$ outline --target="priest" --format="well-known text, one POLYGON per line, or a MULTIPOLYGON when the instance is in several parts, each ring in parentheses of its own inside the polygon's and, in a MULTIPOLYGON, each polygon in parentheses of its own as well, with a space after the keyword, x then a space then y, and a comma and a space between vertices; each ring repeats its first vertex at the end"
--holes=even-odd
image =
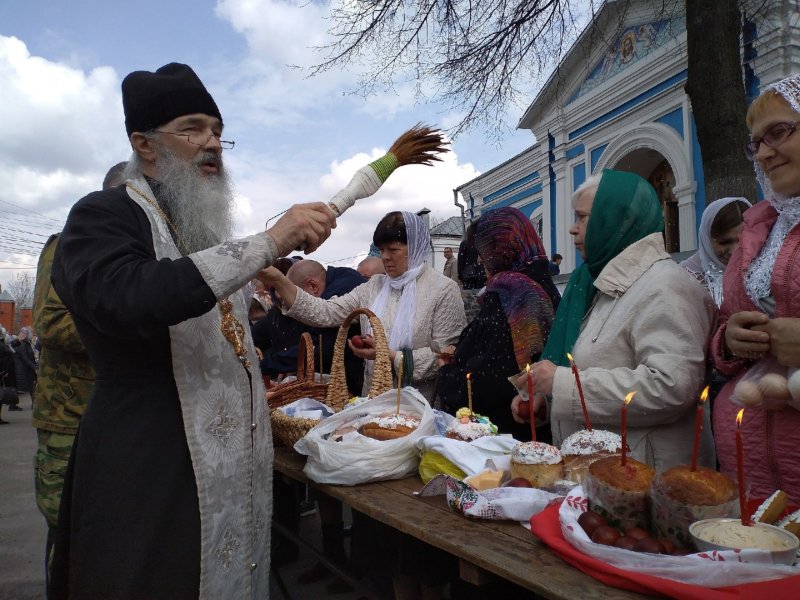
POLYGON ((97 374, 95 392, 84 415, 69 466, 59 518, 49 592, 51 598, 264 598, 268 596, 272 465, 271 429, 257 359, 247 325, 248 300, 240 289, 262 269, 299 246, 313 252, 336 226, 333 214, 323 202, 292 206, 269 230, 237 240, 231 237, 233 195, 222 160, 223 150, 235 144, 224 139, 222 116, 213 98, 190 67, 172 62, 154 72, 134 71, 122 81, 122 92, 126 129, 133 150, 123 186, 86 195, 71 210, 53 261, 52 284, 71 313, 97 374))

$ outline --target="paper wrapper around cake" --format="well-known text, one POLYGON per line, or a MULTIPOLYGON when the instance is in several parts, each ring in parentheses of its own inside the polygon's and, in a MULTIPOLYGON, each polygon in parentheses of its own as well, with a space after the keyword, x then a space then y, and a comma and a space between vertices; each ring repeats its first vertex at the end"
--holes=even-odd
POLYGON ((698 466, 696 472, 691 472, 689 467, 680 466, 654 476, 650 491, 650 515, 653 532, 656 537, 668 539, 680 547, 691 548, 693 544, 689 529, 690 524, 703 519, 719 517, 740 517, 738 497, 735 484, 724 475, 708 468, 698 466))
POLYGON ((562 464, 557 464, 553 465, 547 464, 520 464, 511 462, 511 478, 521 477, 527 479, 534 488, 544 489, 548 489, 563 478, 563 473, 562 464))
POLYGON ((623 531, 636 527, 648 528, 648 489, 655 473, 652 467, 628 457, 626 467, 621 467, 621 456, 615 455, 596 460, 589 467, 589 472, 583 482, 584 492, 589 501, 590 508, 599 513, 612 525, 623 531))

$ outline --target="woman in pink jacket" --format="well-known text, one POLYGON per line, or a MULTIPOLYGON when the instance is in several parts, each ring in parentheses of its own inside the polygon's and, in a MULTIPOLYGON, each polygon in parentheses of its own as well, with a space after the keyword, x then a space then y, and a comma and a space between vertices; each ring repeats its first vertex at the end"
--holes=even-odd
MULTIPOLYGON (((725 273, 723 286, 724 296, 718 327, 711 348, 714 365, 722 374, 733 378, 722 390, 715 403, 713 419, 716 446, 722 471, 735 477, 736 469, 735 437, 737 405, 729 400, 735 384, 757 361, 770 355, 785 367, 800 367, 800 226, 800 134, 795 132, 800 122, 800 74, 770 85, 751 105, 746 119, 752 138, 746 147, 747 156, 754 160, 756 174, 767 199, 746 211, 739 247, 730 260, 725 273)), ((753 406, 745 410, 742 426, 746 473, 751 495, 763 498, 777 489, 785 491, 794 503, 800 503, 800 408, 788 404, 773 410, 753 406)))

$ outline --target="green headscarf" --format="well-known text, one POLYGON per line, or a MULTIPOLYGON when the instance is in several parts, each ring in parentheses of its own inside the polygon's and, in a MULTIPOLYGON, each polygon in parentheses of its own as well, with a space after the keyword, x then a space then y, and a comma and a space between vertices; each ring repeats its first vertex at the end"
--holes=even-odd
POLYGON ((564 367, 569 364, 566 353, 571 351, 579 334, 582 320, 592 304, 596 290, 593 283, 607 263, 632 244, 653 233, 664 231, 663 213, 656 193, 652 186, 641 177, 633 173, 609 170, 604 170, 593 202, 584 242, 586 261, 572 273, 558 308, 542 357, 564 367))

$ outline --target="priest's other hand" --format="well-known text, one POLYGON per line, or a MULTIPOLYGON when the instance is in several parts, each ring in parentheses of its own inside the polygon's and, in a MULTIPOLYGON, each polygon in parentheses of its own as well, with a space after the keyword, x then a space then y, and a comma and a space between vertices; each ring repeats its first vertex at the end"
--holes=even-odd
POLYGON ((276 222, 267 232, 277 244, 280 256, 284 256, 296 249, 303 249, 307 255, 317 249, 331 234, 331 229, 336 227, 336 218, 332 210, 323 202, 294 205, 285 213, 276 222))

